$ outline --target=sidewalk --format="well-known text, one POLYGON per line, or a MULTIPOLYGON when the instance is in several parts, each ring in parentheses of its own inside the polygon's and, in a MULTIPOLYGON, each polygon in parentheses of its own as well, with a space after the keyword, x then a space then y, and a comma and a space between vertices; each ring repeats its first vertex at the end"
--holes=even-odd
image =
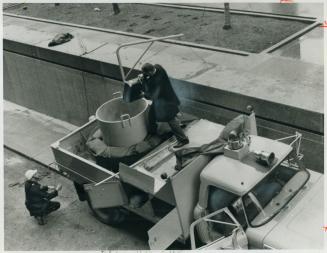
POLYGON ((54 161, 54 159, 50 146, 53 143, 78 127, 68 123, 48 116, 29 109, 5 100, 4 101, 3 108, 4 122, 4 145, 5 147, 21 154, 26 157, 44 165, 48 165, 54 161))

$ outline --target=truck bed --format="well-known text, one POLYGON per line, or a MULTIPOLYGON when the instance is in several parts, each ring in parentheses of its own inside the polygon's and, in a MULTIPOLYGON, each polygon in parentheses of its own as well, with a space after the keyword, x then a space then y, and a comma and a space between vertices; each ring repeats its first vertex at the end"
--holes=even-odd
MULTIPOLYGON (((116 168, 111 168, 107 166, 100 165, 101 161, 96 161, 96 159, 89 151, 86 144, 90 135, 93 134, 98 127, 96 120, 92 120, 51 145, 52 150, 57 164, 60 171, 63 171, 69 179, 80 184, 91 183, 98 183, 112 175, 116 174, 116 168)), ((148 154, 147 153, 139 155, 139 159, 148 154)), ((162 143, 158 148, 166 144, 162 143)), ((112 158, 113 161, 116 158, 112 158)), ((157 150, 155 149, 151 151, 157 150)))

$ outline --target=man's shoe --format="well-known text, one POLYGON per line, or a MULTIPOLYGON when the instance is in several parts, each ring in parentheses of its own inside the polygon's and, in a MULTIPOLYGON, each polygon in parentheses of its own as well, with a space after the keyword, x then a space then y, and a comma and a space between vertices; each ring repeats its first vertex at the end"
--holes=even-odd
POLYGON ((38 216, 34 218, 38 219, 37 220, 39 225, 45 225, 44 217, 42 216, 38 216))
POLYGON ((189 144, 189 140, 188 139, 186 140, 180 141, 174 146, 172 147, 175 149, 177 149, 184 146, 185 145, 189 144))

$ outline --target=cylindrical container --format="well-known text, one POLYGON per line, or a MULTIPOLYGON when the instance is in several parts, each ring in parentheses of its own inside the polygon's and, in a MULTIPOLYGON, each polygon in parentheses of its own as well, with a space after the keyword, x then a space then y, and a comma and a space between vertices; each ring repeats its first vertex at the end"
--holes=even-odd
POLYGON ((128 147, 138 143, 142 141, 147 135, 147 114, 148 102, 144 99, 140 99, 130 103, 123 102, 122 96, 115 98, 108 101, 98 108, 96 112, 96 118, 97 120, 103 135, 104 141, 108 146, 123 147, 128 147))

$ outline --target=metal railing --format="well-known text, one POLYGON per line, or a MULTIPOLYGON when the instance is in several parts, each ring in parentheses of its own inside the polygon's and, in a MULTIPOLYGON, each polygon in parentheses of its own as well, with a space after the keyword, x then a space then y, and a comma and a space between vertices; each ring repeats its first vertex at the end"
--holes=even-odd
POLYGON ((125 83, 127 79, 130 74, 134 69, 138 63, 150 48, 156 40, 157 41, 161 41, 173 38, 184 36, 183 34, 176 34, 178 35, 173 35, 162 37, 145 40, 140 40, 123 44, 118 47, 116 51, 117 58, 119 65, 120 70, 123 82, 125 83), (125 76, 125 71, 124 71, 121 58, 119 53, 121 49, 129 46, 141 44, 145 44, 143 43, 150 43, 150 44, 139 57, 127 74, 125 76))

